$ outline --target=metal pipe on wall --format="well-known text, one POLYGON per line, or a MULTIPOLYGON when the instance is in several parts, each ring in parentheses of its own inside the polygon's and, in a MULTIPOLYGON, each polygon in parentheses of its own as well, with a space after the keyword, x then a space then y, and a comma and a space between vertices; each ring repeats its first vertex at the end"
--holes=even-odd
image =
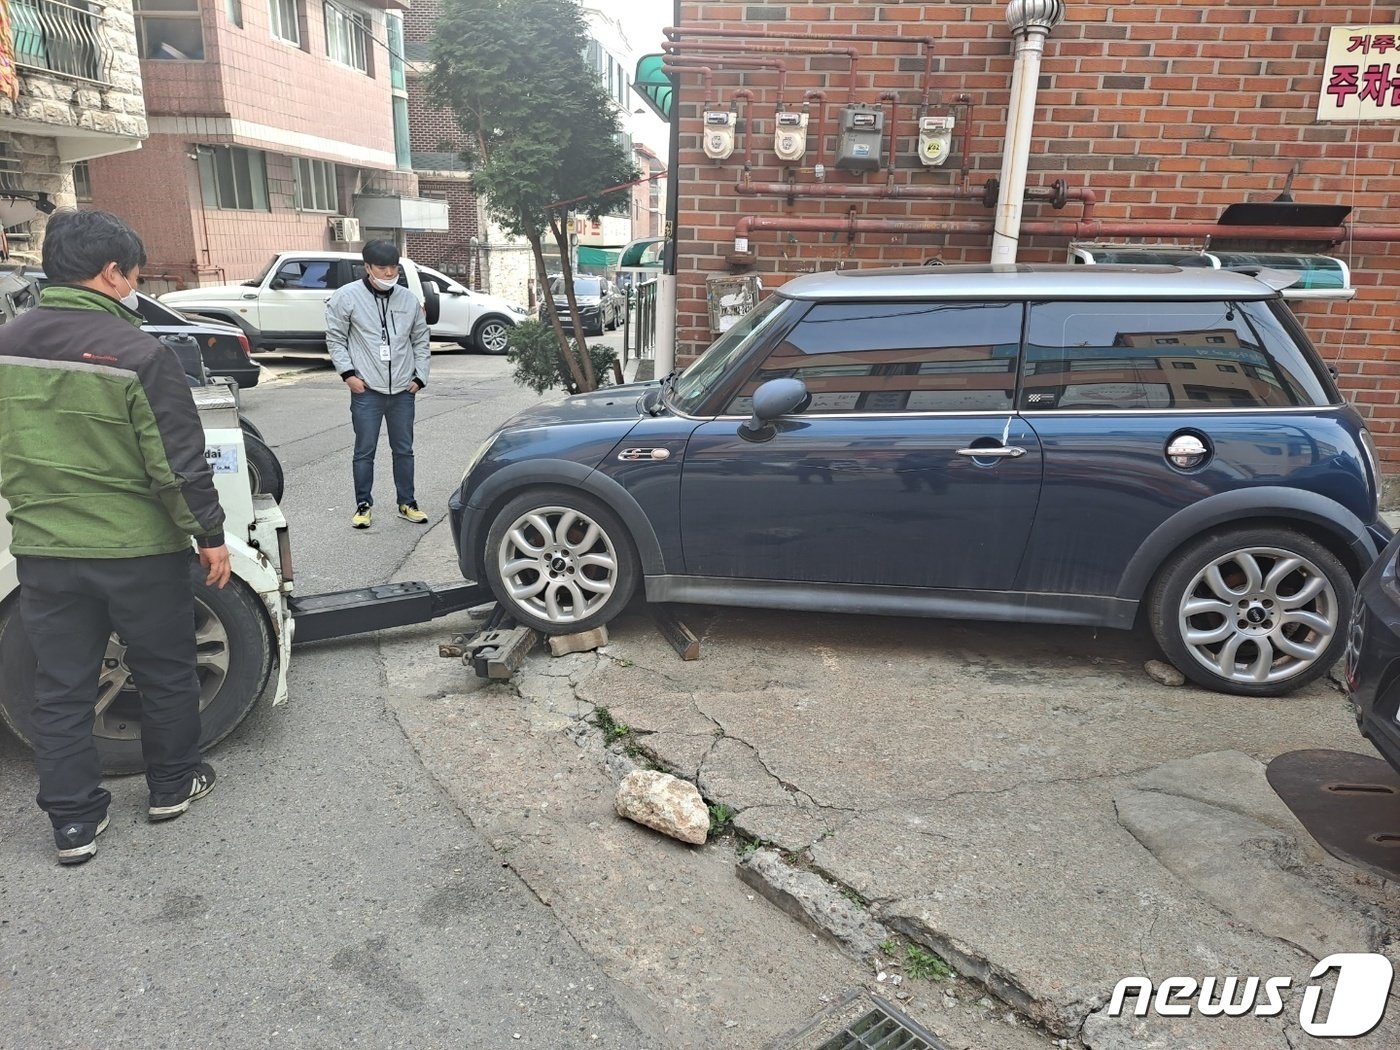
POLYGON ((1015 263, 1021 222, 1022 200, 1028 165, 1041 60, 1049 32, 1064 18, 1063 0, 1011 0, 1005 14, 1013 32, 1016 50, 1000 182, 1001 192, 998 204, 991 256, 992 263, 1015 263))
MULTIPOLYGON (((1021 230, 1031 235, 1089 239, 1099 237, 1150 238, 1180 237, 1336 244, 1346 242, 1400 243, 1400 225, 1386 226, 1297 227, 1239 226, 1185 222, 1144 222, 1083 220, 1027 220, 1021 230)), ((994 224, 981 220, 908 220, 883 218, 760 216, 741 216, 734 228, 734 237, 746 239, 755 231, 859 233, 934 233, 985 234, 993 232, 994 224)))
POLYGON ((830 55, 846 57, 850 63, 848 75, 848 93, 854 95, 859 54, 854 48, 820 48, 797 46, 766 45, 745 41, 667 41, 663 43, 663 51, 668 55, 690 54, 695 57, 712 58, 726 53, 755 54, 803 55, 824 56, 830 55))
POLYGON ((782 101, 786 90, 787 68, 785 63, 775 58, 717 56, 695 57, 673 54, 667 56, 666 66, 681 66, 692 68, 709 68, 721 66, 737 66, 756 69, 769 68, 777 70, 779 78, 778 88, 779 100, 782 101))

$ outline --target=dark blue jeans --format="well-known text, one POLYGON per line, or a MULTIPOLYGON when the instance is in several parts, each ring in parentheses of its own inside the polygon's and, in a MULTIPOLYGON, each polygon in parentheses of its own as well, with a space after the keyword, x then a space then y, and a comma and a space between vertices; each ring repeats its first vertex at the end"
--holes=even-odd
POLYGON ((353 463, 353 477, 357 504, 374 504, 372 495, 375 459, 382 421, 387 427, 398 504, 415 503, 413 435, 415 412, 415 395, 405 391, 390 395, 367 389, 364 393, 351 393, 351 415, 355 441, 353 463))

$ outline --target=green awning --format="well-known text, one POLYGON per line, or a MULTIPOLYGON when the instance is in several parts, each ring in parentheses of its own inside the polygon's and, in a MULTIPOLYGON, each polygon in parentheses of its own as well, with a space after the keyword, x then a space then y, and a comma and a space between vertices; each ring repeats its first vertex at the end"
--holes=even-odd
POLYGON ((626 268, 661 268, 665 240, 660 238, 634 240, 623 248, 619 265, 626 268))
POLYGON ((620 250, 612 250, 588 246, 579 246, 577 250, 577 262, 579 266, 588 266, 607 269, 616 266, 621 254, 620 250))
POLYGON ((633 85, 633 89, 642 96, 660 119, 669 123, 671 119, 673 92, 673 85, 669 74, 663 71, 668 55, 660 54, 644 55, 637 63, 633 85))

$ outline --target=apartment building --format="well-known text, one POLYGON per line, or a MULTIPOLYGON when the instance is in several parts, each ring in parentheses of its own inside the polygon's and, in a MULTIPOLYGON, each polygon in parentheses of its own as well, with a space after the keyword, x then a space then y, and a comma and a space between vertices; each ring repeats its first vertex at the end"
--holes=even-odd
POLYGON ((97 158, 139 149, 148 132, 130 0, 114 0, 103 7, 52 0, 11 0, 8 6, 9 33, 0 43, 0 96, 0 222, 11 257, 37 261, 44 219, 55 207, 71 207, 75 202, 74 170, 97 158))
POLYGON ((233 281, 254 277, 277 251, 353 247, 379 236, 403 244, 409 230, 447 226, 446 207, 419 197, 409 155, 406 73, 402 53, 404 0, 135 0, 135 32, 151 133, 140 151, 93 161, 79 177, 92 204, 123 216, 143 233, 150 257, 149 280, 154 289, 233 281))

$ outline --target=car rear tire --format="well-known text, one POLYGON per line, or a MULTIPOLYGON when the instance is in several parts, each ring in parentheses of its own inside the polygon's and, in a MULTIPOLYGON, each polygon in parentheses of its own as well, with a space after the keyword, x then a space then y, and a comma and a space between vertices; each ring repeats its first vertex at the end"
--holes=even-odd
POLYGON ((241 415, 239 417, 240 425, 244 432, 257 438, 265 443, 265 439, 259 428, 249 419, 245 416, 241 415))
POLYGON ((1216 691, 1249 696, 1280 696, 1319 678, 1336 662, 1346 645, 1346 626, 1355 597, 1354 583, 1342 562, 1322 544, 1298 532, 1279 528, 1244 528, 1205 534, 1172 557, 1160 570, 1149 596, 1149 616, 1153 634, 1170 662, 1195 683, 1216 691))
POLYGON ((548 634, 566 634, 587 631, 608 623, 628 604, 640 574, 637 553, 625 525, 609 507, 585 493, 563 488, 535 489, 511 500, 496 514, 487 535, 484 561, 487 581, 505 612, 519 622, 548 634))
MULTIPOLYGON (((271 633, 255 593, 236 576, 221 590, 204 585, 205 570, 192 559, 191 576, 195 595, 197 663, 200 684, 201 748, 210 749, 226 737, 242 722, 268 683, 274 661, 271 633)), ((93 728, 104 774, 140 773, 145 767, 141 751, 141 713, 139 693, 126 683, 124 648, 113 634, 106 658, 117 662, 111 669, 104 669, 97 691, 100 712, 93 728)), ((20 740, 32 747, 32 716, 36 660, 20 619, 17 600, 0 612, 0 718, 20 740)))
POLYGON ((283 497, 285 480, 282 467, 276 455, 260 436, 245 431, 244 438, 247 455, 250 486, 254 494, 269 494, 280 503, 283 497))
POLYGON ((487 318, 479 322, 474 329, 473 341, 481 353, 493 356, 503 356, 508 350, 509 331, 512 326, 496 318, 487 318))

